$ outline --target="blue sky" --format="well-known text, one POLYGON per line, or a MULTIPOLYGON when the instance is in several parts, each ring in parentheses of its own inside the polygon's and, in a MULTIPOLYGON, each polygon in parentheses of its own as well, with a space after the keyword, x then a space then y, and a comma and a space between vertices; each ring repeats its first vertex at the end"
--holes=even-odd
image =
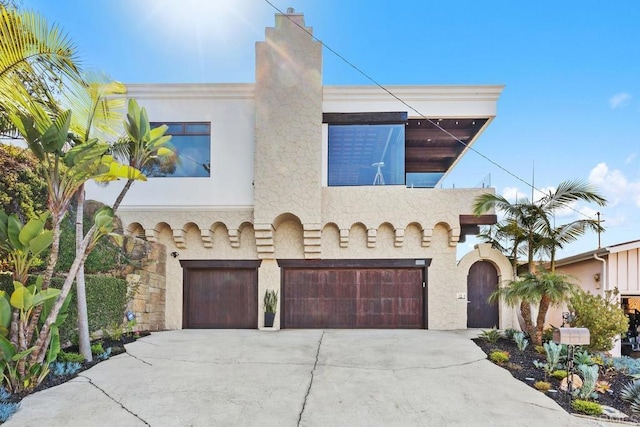
MULTIPOLYGON (((290 6, 305 14, 306 25, 313 27, 315 35, 383 85, 506 84, 495 119, 473 148, 529 183, 535 169, 535 186, 544 190, 570 179, 591 180, 611 202, 601 209, 607 230, 602 236, 603 246, 640 239, 640 31, 640 2, 629 0, 610 2, 583 0, 522 2, 516 1, 402 1, 272 0, 281 11, 290 6)), ((263 0, 56 0, 23 0, 23 8, 36 10, 61 26, 78 45, 84 66, 102 70, 124 83, 211 82, 252 82, 254 78, 254 41, 264 40, 264 28, 274 24, 274 9, 263 0)), ((445 181, 443 187, 474 187, 488 175, 499 194, 532 194, 525 184, 471 151, 445 181)), ((330 85, 371 83, 325 49, 323 82, 330 85)), ((560 253, 565 256, 597 248, 597 237, 590 234, 560 253)), ((557 218, 559 224, 578 218, 576 213, 570 210, 557 218)), ((574 209, 593 215, 598 207, 579 204, 574 209)))

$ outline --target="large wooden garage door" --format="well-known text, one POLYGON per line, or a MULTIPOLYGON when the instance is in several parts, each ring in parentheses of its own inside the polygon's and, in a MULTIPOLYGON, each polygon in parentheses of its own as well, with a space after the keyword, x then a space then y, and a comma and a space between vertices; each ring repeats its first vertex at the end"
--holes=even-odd
POLYGON ((425 328, 424 313, 423 268, 333 268, 319 269, 297 268, 285 268, 283 274, 283 327, 290 328, 425 328))
POLYGON ((191 261, 199 266, 189 265, 189 261, 183 261, 184 274, 183 301, 183 328, 245 328, 252 329, 257 328, 258 319, 257 274, 257 268, 242 268, 234 267, 234 262, 220 263, 201 261, 191 261))

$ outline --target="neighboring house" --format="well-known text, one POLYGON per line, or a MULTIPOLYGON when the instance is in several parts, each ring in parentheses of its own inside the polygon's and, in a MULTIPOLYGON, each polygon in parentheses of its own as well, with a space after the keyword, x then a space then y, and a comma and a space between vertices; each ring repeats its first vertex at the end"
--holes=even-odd
MULTIPOLYGON (((640 309, 640 240, 634 240, 583 253, 556 261, 556 271, 571 276, 576 284, 584 290, 595 294, 604 295, 605 291, 617 288, 620 293, 621 304, 624 302, 629 310, 640 309)), ((562 322, 561 310, 555 310, 548 319, 550 324, 557 326, 562 322)))
MULTIPOLYGON (((262 328, 262 297, 266 289, 277 289, 280 297, 275 328, 406 328, 461 329, 468 327, 514 327, 513 316, 486 302, 486 298, 502 279, 511 277, 511 267, 505 257, 483 244, 456 263, 456 247, 469 234, 477 234, 479 225, 496 223, 496 215, 472 216, 472 203, 477 196, 492 189, 444 189, 436 187, 496 116, 496 102, 504 86, 386 86, 404 103, 377 86, 322 86, 322 46, 305 31, 303 15, 292 12, 277 15, 275 28, 266 28, 266 41, 256 43, 256 82, 252 84, 168 84, 128 85, 129 95, 145 106, 153 123, 168 123, 182 162, 173 170, 156 170, 148 182, 134 185, 118 213, 127 232, 166 245, 166 328, 262 328)), ((89 197, 112 203, 118 187, 90 187, 89 197)))

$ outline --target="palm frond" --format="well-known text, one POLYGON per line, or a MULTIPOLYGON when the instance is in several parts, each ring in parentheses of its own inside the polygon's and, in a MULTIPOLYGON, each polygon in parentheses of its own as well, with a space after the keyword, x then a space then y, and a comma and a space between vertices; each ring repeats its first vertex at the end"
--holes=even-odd
POLYGON ((0 74, 0 109, 6 112, 23 113, 29 110, 30 103, 50 104, 53 98, 51 94, 52 87, 66 84, 66 82, 79 80, 78 61, 75 46, 57 25, 49 25, 46 19, 36 13, 10 10, 0 6, 0 74), (34 100, 34 93, 40 99, 34 100))
POLYGON ((122 83, 111 80, 106 74, 93 71, 83 73, 83 78, 81 82, 75 82, 63 95, 61 102, 63 109, 71 109, 74 113, 71 129, 72 132, 79 136, 81 141, 86 141, 94 137, 105 140, 117 137, 124 117, 126 88, 122 83))
POLYGON ((581 200, 586 202, 595 203, 601 206, 605 206, 607 202, 606 198, 599 195, 596 188, 590 184, 579 180, 565 181, 559 184, 555 192, 550 193, 540 200, 540 204, 548 211, 554 211, 570 205, 572 203, 581 200))

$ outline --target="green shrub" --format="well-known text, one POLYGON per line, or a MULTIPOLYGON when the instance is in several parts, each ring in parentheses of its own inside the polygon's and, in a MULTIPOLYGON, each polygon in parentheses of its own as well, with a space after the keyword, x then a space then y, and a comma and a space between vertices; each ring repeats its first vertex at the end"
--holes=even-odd
POLYGON ((537 353, 544 355, 546 354, 546 350, 545 350, 544 346, 540 345, 536 345, 534 348, 537 353))
POLYGON ((24 223, 28 219, 43 213, 46 209, 47 199, 47 184, 38 172, 38 160, 32 155, 31 151, 15 145, 0 143, 0 163, 2 167, 2 174, 0 174, 0 209, 8 214, 15 213, 24 223))
POLYGON ((72 352, 66 352, 62 349, 58 354, 57 359, 59 362, 64 363, 82 363, 85 361, 84 357, 80 354, 72 352))
POLYGON ((606 358, 605 363, 612 365, 616 371, 623 373, 628 376, 633 376, 640 375, 640 359, 634 359, 627 356, 623 356, 618 358, 606 358))
POLYGON ((540 391, 545 392, 551 389, 552 385, 549 382, 545 381, 538 381, 534 383, 534 388, 535 388, 540 391))
POLYGON ((556 370, 551 373, 551 376, 559 380, 562 380, 568 376, 568 372, 565 370, 556 370))
POLYGON ((586 350, 581 350, 583 351, 577 351, 574 356, 574 363, 577 365, 586 365, 590 366, 594 364, 594 361, 590 353, 586 350))
POLYGON ((588 415, 601 415, 603 411, 601 405, 595 402, 588 401, 584 400, 576 399, 571 404, 572 408, 577 412, 582 413, 588 415))
POLYGON ((96 355, 102 354, 105 352, 104 348, 102 344, 98 342, 98 343, 93 344, 90 346, 92 355, 96 355))
POLYGON ((572 322, 572 327, 583 327, 589 329, 590 333, 591 343, 587 348, 592 351, 609 351, 613 346, 613 341, 616 336, 625 333, 628 328, 628 320, 617 300, 618 292, 616 288, 615 290, 606 291, 604 297, 579 290, 572 296, 569 302, 569 308, 574 314, 574 318, 572 322))
POLYGON ((510 328, 504 330, 504 337, 507 339, 512 340, 514 339, 514 335, 520 331, 515 330, 517 329, 510 328))
POLYGON ((5 291, 10 296, 14 289, 13 284, 13 276, 11 272, 8 272, 0 271, 0 290, 5 291))
MULTIPOLYGON (((85 262, 85 274, 108 273, 118 269, 127 262, 122 250, 117 246, 108 238, 101 238, 94 249, 88 256, 85 262)), ((71 208, 61 224, 60 249, 58 262, 56 266, 56 272, 63 273, 69 271, 72 264, 75 259, 75 211, 71 208)), ((93 219, 85 216, 84 221, 84 228, 85 232, 92 226, 93 219)))
POLYGON ((587 365, 578 365, 577 368, 583 379, 583 384, 580 389, 576 390, 575 395, 580 399, 586 399, 594 397, 593 394, 596 388, 597 383, 599 375, 599 367, 596 365, 589 366, 587 365))
POLYGON ((513 339, 517 346, 518 350, 523 351, 525 350, 529 343, 529 342, 525 337, 525 333, 523 332, 517 332, 513 335, 513 339))
POLYGON ((624 386, 620 393, 620 398, 626 402, 630 404, 632 411, 636 414, 640 413, 640 381, 636 380, 628 383, 624 386))
POLYGON ((490 329, 482 331, 479 336, 480 338, 489 342, 493 344, 495 344, 502 336, 499 330, 495 328, 490 329))
POLYGON ((505 351, 497 350, 490 352, 489 358, 491 361, 495 363, 500 365, 505 363, 509 361, 510 357, 509 353, 505 351))
MULTIPOLYGON (((105 328, 114 323, 122 324, 127 301, 127 282, 123 279, 107 276, 100 276, 89 275, 85 276, 86 285, 87 305, 89 328, 91 333, 105 328)), ((71 300, 68 310, 68 316, 60 328, 60 337, 62 342, 70 341, 77 342, 77 300, 75 284, 71 291, 71 300)), ((59 277, 53 277, 51 287, 60 289, 65 279, 59 277)))
POLYGON ((545 342, 543 346, 545 350, 547 363, 548 367, 547 372, 549 373, 555 371, 555 369, 560 362, 560 358, 562 350, 562 345, 551 342, 545 342))

